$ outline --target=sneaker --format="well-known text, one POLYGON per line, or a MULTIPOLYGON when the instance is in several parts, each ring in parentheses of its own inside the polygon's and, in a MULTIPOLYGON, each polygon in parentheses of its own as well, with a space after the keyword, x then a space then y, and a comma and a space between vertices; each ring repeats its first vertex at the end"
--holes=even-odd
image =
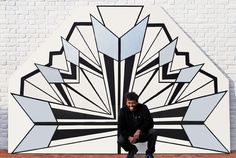
POLYGON ((128 152, 127 158, 134 158, 134 156, 138 151, 138 150, 135 146, 135 148, 128 152))
POLYGON ((154 158, 153 154, 146 154, 146 157, 144 158, 154 158))

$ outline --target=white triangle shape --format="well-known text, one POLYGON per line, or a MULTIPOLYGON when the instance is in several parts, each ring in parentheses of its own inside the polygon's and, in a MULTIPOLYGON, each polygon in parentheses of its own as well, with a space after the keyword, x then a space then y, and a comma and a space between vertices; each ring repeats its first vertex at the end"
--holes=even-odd
POLYGON ((94 85, 95 88, 96 86, 96 91, 97 91, 99 95, 106 107, 103 108, 106 108, 112 112, 112 107, 111 107, 107 97, 107 92, 105 87, 104 80, 102 78, 98 77, 97 76, 90 73, 86 71, 84 71, 87 76, 92 84, 94 85))
POLYGON ((101 14, 102 19, 106 27, 119 37, 120 37, 133 27, 135 26, 137 20, 142 9, 142 6, 132 7, 125 6, 119 7, 115 6, 117 7, 98 7, 99 10, 101 14), (111 18, 112 17, 114 18, 111 18), (120 27, 117 27, 118 26, 120 27))
MULTIPOLYGON (((40 73, 36 74, 27 79, 27 81, 28 81, 33 84, 37 86, 38 87, 42 87, 42 90, 46 92, 51 96, 56 99, 56 100, 61 101, 58 97, 56 93, 50 85, 42 75, 43 74, 40 73)), ((31 96, 30 93, 29 96, 31 96)))
POLYGON ((103 112, 104 114, 104 111, 107 111, 103 104, 94 90, 90 84, 87 80, 87 79, 84 75, 82 71, 80 71, 80 78, 81 80, 79 84, 71 84, 70 86, 72 87, 84 96, 93 102, 93 103, 90 102, 86 99, 82 97, 73 91, 70 91, 70 95, 71 94, 76 107, 82 108, 82 107, 86 109, 90 109, 91 107, 91 110, 103 112), (92 104, 95 103, 96 105, 92 104), (72 92, 74 93, 71 93, 72 92), (97 107, 98 106, 100 107, 97 107))
MULTIPOLYGON (((158 35, 149 51, 147 53, 142 62, 143 64, 146 61, 159 51, 163 48, 168 44, 171 42, 168 39, 168 38, 163 29, 161 29, 160 33, 158 35)), ((147 38, 146 40, 148 40, 147 38)))
MULTIPOLYGON (((170 84, 168 83, 158 83, 158 75, 156 75, 159 73, 155 73, 157 74, 155 75, 152 80, 148 85, 140 97, 140 101, 145 101, 155 95, 163 89, 167 87, 170 84)), ((167 99, 167 96, 164 98, 167 99)), ((169 91, 168 89, 167 91, 169 91)), ((164 93, 163 91, 162 93, 164 93)))
POLYGON ((99 113, 103 113, 105 112, 92 103, 88 101, 88 100, 81 96, 76 93, 70 89, 68 89, 69 92, 73 99, 75 106, 76 107, 80 109, 82 109, 90 111, 97 112, 97 113, 99 117, 99 113))
POLYGON ((59 100, 56 100, 56 98, 54 98, 51 96, 45 91, 43 91, 38 87, 34 85, 26 80, 25 83, 25 87, 24 85, 25 91, 24 96, 28 96, 34 98, 40 99, 45 101, 57 103, 61 103, 60 102, 59 100))
POLYGON ((133 91, 137 93, 139 95, 141 92, 144 86, 148 80, 152 75, 154 71, 153 71, 146 73, 146 74, 141 76, 137 78, 135 78, 133 87, 133 91))
MULTIPOLYGON (((161 30, 161 27, 148 27, 146 31, 145 38, 147 40, 144 40, 143 46, 140 58, 140 63, 149 51, 150 48, 151 50, 152 45, 155 40, 156 36, 157 37, 161 30)), ((158 51, 154 52, 157 53, 157 52, 158 51)))
POLYGON ((95 36, 93 31, 93 27, 92 26, 90 27, 77 26, 77 29, 84 39, 86 44, 88 45, 89 53, 81 52, 88 57, 92 57, 90 58, 88 58, 97 64, 100 65, 99 62, 99 58, 98 51, 96 43, 95 36))
POLYGON ((82 38, 85 38, 81 35, 80 30, 76 29, 78 28, 76 26, 75 29, 74 29, 72 34, 69 40, 70 43, 82 53, 86 56, 91 60, 96 63, 97 63, 97 62, 91 52, 88 46, 85 41, 86 40, 82 38))
POLYGON ((172 87, 169 87, 166 91, 162 92, 162 93, 146 103, 146 104, 148 107, 150 109, 159 107, 164 106, 169 94, 171 91, 172 87))
POLYGON ((190 99, 214 93, 214 83, 212 79, 200 73, 198 73, 192 81, 184 91, 181 95, 178 100, 178 101, 182 100, 181 101, 190 99))
MULTIPOLYGON (((181 95, 178 100, 182 100, 182 98, 183 98, 190 94, 194 91, 195 91, 209 82, 212 81, 212 78, 210 78, 207 76, 201 73, 197 73, 197 74, 194 78, 188 85, 187 87, 181 95)), ((206 94, 210 93, 208 92, 211 91, 211 93, 210 94, 214 92, 212 88, 208 87, 211 89, 207 89, 206 94)), ((202 93, 201 96, 205 94, 206 93, 202 93)))
MULTIPOLYGON (((168 83, 158 83, 158 77, 159 73, 157 71, 154 77, 153 75, 153 77, 151 81, 150 81, 148 85, 140 96, 139 99, 140 102, 144 102, 148 100, 150 98, 155 95, 167 86, 170 84, 168 83)), ((147 81, 150 79, 151 76, 148 76, 150 77, 146 79, 145 81, 147 81)), ((151 106, 153 106, 157 105, 155 104, 153 105, 151 106)), ((152 71, 151 74, 153 74, 152 71)), ((167 99, 166 96, 165 99, 167 99)), ((144 81, 144 80, 141 80, 143 81, 144 81)), ((164 93, 163 91, 162 93, 164 93)), ((144 85, 143 86, 144 88, 144 85)))
POLYGON ((182 101, 189 100, 195 98, 199 98, 197 97, 208 95, 213 93, 214 91, 214 84, 213 80, 211 81, 207 84, 199 89, 198 89, 195 91, 194 91, 188 95, 184 97, 177 101, 182 101))

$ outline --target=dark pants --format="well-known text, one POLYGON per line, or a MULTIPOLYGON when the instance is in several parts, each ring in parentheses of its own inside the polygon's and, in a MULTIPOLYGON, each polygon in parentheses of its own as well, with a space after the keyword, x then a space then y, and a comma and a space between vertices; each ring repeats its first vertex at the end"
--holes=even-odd
MULTIPOLYGON (((146 133, 141 133, 141 134, 138 141, 136 142, 146 142, 147 140, 147 147, 146 154, 149 153, 151 154, 155 152, 155 147, 157 136, 157 130, 153 129, 151 129, 146 133)), ((125 139, 121 134, 118 139, 118 144, 126 151, 130 151, 136 147, 136 146, 130 143, 128 139, 125 139)))

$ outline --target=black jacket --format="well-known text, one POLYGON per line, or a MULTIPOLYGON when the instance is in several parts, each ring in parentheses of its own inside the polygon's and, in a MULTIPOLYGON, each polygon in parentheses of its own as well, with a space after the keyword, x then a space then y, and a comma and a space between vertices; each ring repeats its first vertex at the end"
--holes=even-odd
POLYGON ((127 106, 122 107, 119 112, 118 123, 118 128, 119 132, 124 138, 128 138, 129 136, 133 136, 137 129, 140 129, 142 133, 143 132, 147 132, 149 129, 153 128, 154 124, 153 119, 146 105, 140 104, 139 104, 135 107, 137 108, 133 111, 130 111, 127 106))

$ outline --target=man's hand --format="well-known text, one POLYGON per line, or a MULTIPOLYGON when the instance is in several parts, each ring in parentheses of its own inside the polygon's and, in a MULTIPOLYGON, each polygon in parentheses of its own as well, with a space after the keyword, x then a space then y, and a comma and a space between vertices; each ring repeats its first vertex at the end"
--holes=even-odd
POLYGON ((142 131, 138 129, 134 134, 133 136, 136 141, 139 139, 141 132, 142 131))
POLYGON ((140 136, 141 132, 142 131, 138 129, 134 134, 133 137, 131 136, 128 137, 128 139, 132 145, 133 144, 136 143, 140 136))
POLYGON ((128 139, 132 145, 133 144, 136 143, 137 140, 133 137, 131 136, 129 136, 128 139))

